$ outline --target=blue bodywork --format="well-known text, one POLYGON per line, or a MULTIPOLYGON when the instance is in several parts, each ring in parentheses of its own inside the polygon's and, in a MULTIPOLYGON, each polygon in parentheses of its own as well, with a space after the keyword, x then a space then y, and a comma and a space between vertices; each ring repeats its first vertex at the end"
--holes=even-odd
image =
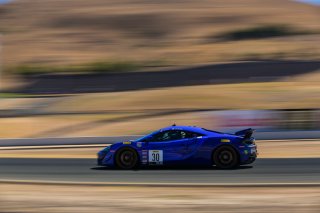
POLYGON ((124 147, 130 147, 138 152, 139 160, 139 164, 142 166, 155 165, 194 165, 209 166, 213 165, 212 156, 216 149, 221 146, 231 146, 236 150, 239 158, 240 165, 249 164, 255 160, 257 155, 257 149, 253 137, 251 137, 253 131, 250 129, 239 131, 234 134, 230 134, 213 131, 193 126, 177 126, 173 125, 159 130, 134 141, 126 141, 113 144, 98 152, 98 165, 112 167, 116 166, 115 163, 115 157, 118 150, 124 147), (194 133, 193 137, 178 139, 180 140, 158 141, 150 141, 154 135, 168 131, 174 131, 176 130, 185 131, 189 133, 194 133), (160 157, 159 155, 154 159, 153 153, 160 153, 160 157))

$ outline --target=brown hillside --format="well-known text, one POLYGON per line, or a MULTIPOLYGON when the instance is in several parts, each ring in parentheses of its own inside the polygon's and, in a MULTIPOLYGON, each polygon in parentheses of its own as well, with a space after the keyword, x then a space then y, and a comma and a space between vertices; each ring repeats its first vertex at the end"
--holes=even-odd
POLYGON ((0 6, 0 30, 3 34, 4 52, 2 59, 7 67, 23 64, 76 64, 103 60, 114 61, 162 61, 167 64, 185 65, 190 64, 256 58, 283 58, 320 59, 320 39, 318 34, 308 34, 236 41, 222 41, 211 39, 218 35, 237 29, 245 29, 249 27, 269 25, 285 25, 299 31, 312 32, 319 32, 320 26, 320 8, 287 0, 204 0, 199 1, 189 0, 89 0, 17 0, 10 4, 0 6))

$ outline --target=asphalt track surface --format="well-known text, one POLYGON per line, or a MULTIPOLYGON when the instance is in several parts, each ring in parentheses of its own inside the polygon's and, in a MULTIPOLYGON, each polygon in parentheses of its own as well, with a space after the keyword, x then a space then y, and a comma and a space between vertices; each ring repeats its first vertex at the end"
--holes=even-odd
POLYGON ((133 183, 140 184, 147 183, 156 184, 167 183, 178 184, 194 184, 198 183, 205 184, 270 184, 285 184, 320 183, 320 158, 288 159, 259 159, 251 166, 243 166, 237 169, 231 170, 220 170, 212 168, 155 168, 132 170, 119 170, 101 167, 96 167, 94 159, 20 159, 0 158, 0 180, 8 180, 13 181, 17 180, 24 181, 57 181, 79 183, 83 182, 104 183, 133 183))
POLYGON ((320 68, 320 61, 250 61, 248 62, 242 62, 222 64, 216 64, 162 71, 129 72, 119 73, 93 74, 73 75, 44 75, 29 77, 24 81, 29 83, 22 87, 8 92, 36 94, 64 94, 98 92, 110 92, 127 91, 171 87, 216 84, 238 83, 247 82, 267 82, 276 80, 283 77, 303 74, 313 72, 320 68))

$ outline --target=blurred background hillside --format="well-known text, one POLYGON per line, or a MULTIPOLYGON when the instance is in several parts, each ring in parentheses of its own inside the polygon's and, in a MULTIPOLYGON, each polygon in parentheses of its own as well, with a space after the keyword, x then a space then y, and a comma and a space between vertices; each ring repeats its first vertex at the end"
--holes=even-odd
MULTIPOLYGON (((320 207, 320 40, 320 0, 0 0, 0 212, 50 212, 54 213, 77 212, 245 212, 297 212, 320 213, 320 207), (182 140, 172 146, 143 143, 138 145, 142 151, 132 155, 131 148, 116 151, 117 145, 106 149, 107 144, 122 141, 126 144, 131 140, 174 123, 178 125, 195 125, 214 130, 232 133, 247 128, 253 128, 259 155, 256 162, 228 170, 222 170, 215 167, 192 167, 192 160, 204 163, 210 147, 227 145, 216 140, 209 146, 192 151, 198 140, 182 140), (136 168, 132 170, 122 171, 112 168, 97 166, 97 153, 103 149, 102 153, 113 152, 111 157, 104 156, 104 161, 121 158, 125 162, 132 161, 142 153, 142 162, 149 155, 149 163, 152 154, 158 151, 165 167, 136 168), (184 167, 167 167, 167 157, 171 159, 174 154, 189 163, 184 167)), ((237 163, 234 153, 237 149, 238 157, 250 154, 252 158, 258 151, 245 139, 233 153, 229 148, 219 152, 212 150, 212 164, 217 164, 216 157, 237 163)), ((238 138, 221 142, 238 142, 238 138)), ((204 145, 211 141, 201 139, 204 145)))
POLYGON ((43 137, 136 134, 140 134, 176 122, 180 124, 200 125, 215 128, 224 128, 231 124, 217 125, 216 110, 237 110, 236 115, 268 130, 288 126, 301 130, 317 130, 320 124, 316 122, 320 116, 318 108, 320 103, 320 6, 289 0, 205 0, 201 1, 183 0, 160 1, 138 0, 76 0, 16 0, 0 4, 1 81, 0 126, 0 137, 43 137), (278 115, 288 122, 271 126, 260 122, 271 115, 260 111, 243 112, 244 110, 294 110, 298 111, 278 115), (251 118, 257 114, 264 114, 263 119, 251 118))
POLYGON ((271 59, 319 59, 320 48, 319 44, 319 7, 288 0, 270 0, 266 1, 256 0, 206 0, 202 1, 180 0, 166 1, 132 0, 93 0, 89 1, 81 0, 17 0, 1 6, 0 13, 0 30, 3 35, 4 53, 2 60, 6 68, 22 65, 78 65, 97 62, 127 62, 154 63, 158 65, 187 65, 199 63, 225 62, 234 60, 271 59))

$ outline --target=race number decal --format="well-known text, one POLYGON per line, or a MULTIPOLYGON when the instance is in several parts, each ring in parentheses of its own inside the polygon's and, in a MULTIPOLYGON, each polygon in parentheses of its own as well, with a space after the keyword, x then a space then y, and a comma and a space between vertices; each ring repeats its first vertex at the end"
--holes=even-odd
POLYGON ((162 165, 163 163, 163 150, 149 150, 149 156, 148 158, 149 164, 154 165, 162 165))

